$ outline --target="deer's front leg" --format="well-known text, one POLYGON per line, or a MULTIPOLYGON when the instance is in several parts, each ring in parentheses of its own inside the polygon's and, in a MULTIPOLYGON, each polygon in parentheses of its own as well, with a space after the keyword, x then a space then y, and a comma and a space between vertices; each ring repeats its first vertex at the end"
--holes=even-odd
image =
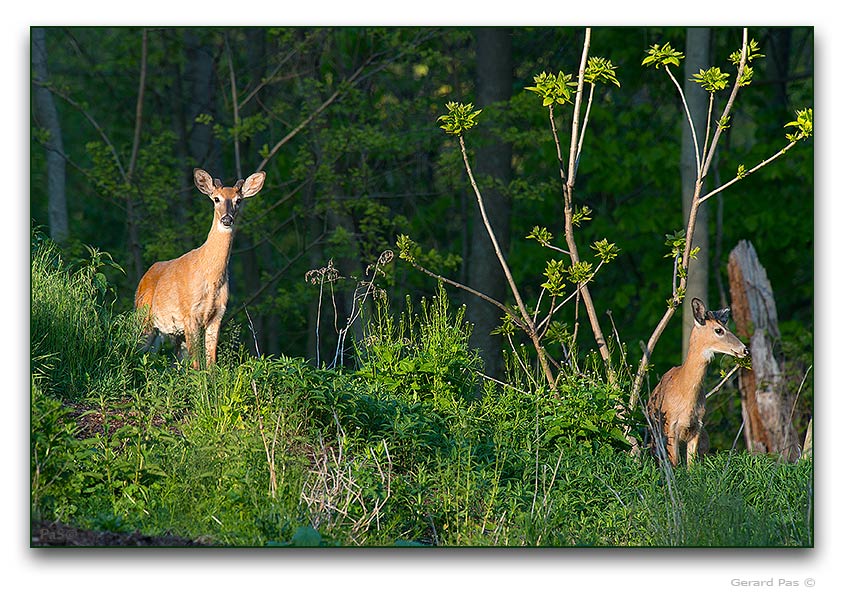
POLYGON ((670 462, 672 466, 676 467, 679 459, 679 436, 673 431, 669 431, 667 435, 667 442, 666 447, 670 462))
POLYGON ((687 467, 691 467, 695 461, 696 457, 697 457, 698 445, 700 437, 700 432, 696 432, 694 436, 689 439, 687 443, 686 457, 687 461, 687 467))
POLYGON ((220 327, 222 320, 222 313, 221 313, 209 322, 205 330, 205 337, 206 363, 208 367, 216 363, 216 353, 220 327))
POLYGON ((184 335, 186 348, 190 359, 192 368, 196 370, 200 369, 200 365, 202 349, 202 335, 200 327, 192 320, 190 323, 185 325, 185 333, 184 335))

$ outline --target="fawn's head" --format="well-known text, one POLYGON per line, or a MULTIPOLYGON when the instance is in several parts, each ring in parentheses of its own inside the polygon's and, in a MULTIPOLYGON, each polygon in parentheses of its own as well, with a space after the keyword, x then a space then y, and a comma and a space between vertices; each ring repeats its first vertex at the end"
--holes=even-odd
POLYGON ((241 202, 245 198, 255 195, 261 190, 266 176, 266 172, 260 171, 252 174, 245 180, 238 180, 233 187, 224 187, 220 179, 212 178, 205 170, 197 168, 194 172, 194 181, 197 188, 204 194, 210 197, 214 203, 214 223, 220 231, 231 231, 241 202))
POLYGON ((746 357, 749 353, 747 348, 726 326, 729 320, 729 308, 713 311, 707 311, 705 306, 699 298, 693 298, 691 304, 694 320, 694 327, 690 339, 690 351, 695 350, 700 351, 707 361, 711 360, 715 353, 722 353, 737 357, 746 357))

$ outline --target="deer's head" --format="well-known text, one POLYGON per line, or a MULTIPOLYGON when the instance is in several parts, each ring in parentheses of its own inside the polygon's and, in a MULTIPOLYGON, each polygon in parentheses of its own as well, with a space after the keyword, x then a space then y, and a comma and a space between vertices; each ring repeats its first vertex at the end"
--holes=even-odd
POLYGON ((194 170, 194 181, 197 188, 214 201, 214 219, 216 227, 221 231, 231 231, 242 200, 256 194, 261 190, 266 176, 266 172, 260 171, 252 174, 245 180, 238 180, 233 187, 224 187, 220 179, 212 178, 205 170, 198 168, 194 170))
POLYGON ((748 355, 748 349, 726 326, 729 320, 729 308, 713 311, 708 311, 702 301, 697 298, 693 298, 691 304, 695 324, 690 341, 690 351, 693 347, 691 342, 694 342, 694 348, 699 349, 702 353, 706 360, 711 360, 715 353, 721 353, 731 355, 735 357, 744 357, 748 355))

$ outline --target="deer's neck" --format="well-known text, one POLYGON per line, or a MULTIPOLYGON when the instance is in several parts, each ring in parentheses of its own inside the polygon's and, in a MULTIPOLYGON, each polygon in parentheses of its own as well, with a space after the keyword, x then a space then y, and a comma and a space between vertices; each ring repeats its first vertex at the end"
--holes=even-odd
POLYGON ((233 228, 224 228, 217 218, 215 217, 205 243, 199 248, 200 258, 203 264, 202 268, 207 271, 208 275, 211 277, 221 278, 223 281, 227 280, 227 270, 234 233, 233 228))
POLYGON ((688 353, 686 359, 680 368, 680 374, 682 377, 682 383, 690 389, 694 395, 699 395, 701 386, 706 370, 707 366, 713 355, 711 350, 701 348, 696 344, 694 332, 690 338, 688 353))

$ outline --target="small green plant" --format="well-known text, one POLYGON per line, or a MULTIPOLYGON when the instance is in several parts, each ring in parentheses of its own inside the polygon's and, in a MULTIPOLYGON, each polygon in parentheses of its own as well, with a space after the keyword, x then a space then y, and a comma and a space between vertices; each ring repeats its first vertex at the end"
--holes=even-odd
MULTIPOLYGON (((572 81, 572 75, 567 74, 560 72, 556 75, 543 72, 534 77, 534 86, 525 87, 526 90, 536 93, 542 100, 542 105, 547 107, 557 105, 563 105, 571 102, 576 89, 578 85, 576 81, 572 81)), ((593 80, 602 76, 596 71, 592 76, 593 80)))
POLYGON ((456 102, 450 102, 446 104, 447 113, 438 117, 438 121, 443 123, 439 126, 448 134, 458 136, 471 129, 477 125, 476 119, 482 110, 475 110, 472 103, 464 104, 456 102))

